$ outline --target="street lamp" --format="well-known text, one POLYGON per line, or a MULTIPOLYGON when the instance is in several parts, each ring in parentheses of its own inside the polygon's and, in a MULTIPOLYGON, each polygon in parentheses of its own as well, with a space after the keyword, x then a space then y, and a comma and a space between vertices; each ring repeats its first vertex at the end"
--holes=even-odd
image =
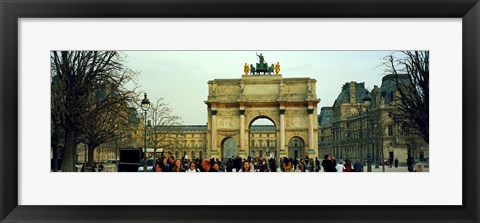
MULTIPOLYGON (((372 143, 372 153, 374 149, 373 146, 375 146, 374 158, 375 165, 375 169, 378 169, 381 161, 383 164, 383 157, 380 162, 380 159, 379 161, 380 157, 378 146, 378 143, 376 139, 377 134, 378 130, 378 128, 376 122, 373 126, 374 129, 372 131, 374 138, 373 136, 372 143)), ((384 170, 383 172, 385 172, 384 170)))
MULTIPOLYGON (((369 117, 368 111, 372 101, 371 97, 367 94, 363 99, 362 101, 366 108, 366 134, 369 140, 368 133, 368 115, 369 117)), ((372 172, 371 163, 371 155, 373 154, 373 150, 367 157, 367 170, 368 172, 372 172)), ((369 144, 368 140, 366 140, 367 144, 367 149, 369 144)))
POLYGON ((143 171, 146 172, 147 170, 147 152, 146 141, 147 121, 147 117, 146 119, 147 112, 150 106, 150 103, 147 97, 147 95, 148 94, 144 93, 144 98, 141 102, 141 107, 145 114, 144 117, 145 124, 144 125, 144 166, 143 171))

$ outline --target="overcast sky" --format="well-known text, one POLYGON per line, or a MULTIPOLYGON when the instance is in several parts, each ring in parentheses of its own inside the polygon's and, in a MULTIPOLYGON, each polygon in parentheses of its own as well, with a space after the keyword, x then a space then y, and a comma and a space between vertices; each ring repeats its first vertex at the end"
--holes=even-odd
POLYGON ((140 87, 139 91, 145 91, 152 102, 161 97, 173 108, 174 112, 182 118, 183 124, 190 125, 204 125, 207 121, 207 107, 204 102, 208 95, 208 81, 216 79, 240 79, 243 73, 243 67, 245 63, 254 64, 258 61, 257 52, 263 54, 265 61, 269 64, 280 62, 282 78, 299 77, 309 77, 317 80, 316 88, 317 96, 321 100, 318 106, 318 111, 325 106, 332 106, 344 83, 351 81, 365 82, 366 88, 370 90, 376 85, 380 86, 384 68, 378 66, 382 65, 383 57, 391 53, 391 51, 129 51, 126 51, 127 59, 127 66, 131 69, 139 72, 138 80, 140 87))

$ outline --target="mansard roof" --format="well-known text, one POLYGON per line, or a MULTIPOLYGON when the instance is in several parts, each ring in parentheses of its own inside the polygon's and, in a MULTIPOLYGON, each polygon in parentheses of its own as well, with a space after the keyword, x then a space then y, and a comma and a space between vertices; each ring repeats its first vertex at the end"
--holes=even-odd
POLYGON ((400 74, 394 75, 396 74, 389 74, 391 75, 387 75, 382 78, 382 84, 380 88, 380 95, 384 100, 384 104, 388 104, 392 102, 394 97, 394 93, 397 89, 397 80, 399 85, 410 85, 410 81, 407 74, 400 74))
POLYGON ((328 125, 332 123, 333 113, 333 107, 322 107, 321 110, 320 114, 318 116, 318 122, 319 126, 324 126, 328 125))
POLYGON ((342 90, 342 91, 339 95, 335 101, 334 105, 337 104, 339 105, 345 103, 351 103, 350 98, 350 94, 351 94, 350 90, 350 86, 351 84, 355 84, 355 98, 356 102, 362 102, 363 98, 367 95, 370 95, 370 93, 366 88, 365 90, 365 85, 362 81, 362 83, 352 82, 348 82, 343 85, 342 90))

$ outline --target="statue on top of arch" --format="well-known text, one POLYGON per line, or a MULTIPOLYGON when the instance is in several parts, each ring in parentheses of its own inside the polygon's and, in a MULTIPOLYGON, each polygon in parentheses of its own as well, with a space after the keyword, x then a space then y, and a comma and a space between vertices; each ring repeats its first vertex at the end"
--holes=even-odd
POLYGON ((259 60, 258 64, 257 62, 255 67, 251 64, 250 64, 249 68, 247 62, 244 66, 244 72, 247 76, 249 71, 251 75, 269 75, 276 72, 277 76, 280 71, 280 66, 278 61, 277 64, 272 64, 269 66, 261 52, 260 55, 257 52, 256 56, 260 59, 259 60))

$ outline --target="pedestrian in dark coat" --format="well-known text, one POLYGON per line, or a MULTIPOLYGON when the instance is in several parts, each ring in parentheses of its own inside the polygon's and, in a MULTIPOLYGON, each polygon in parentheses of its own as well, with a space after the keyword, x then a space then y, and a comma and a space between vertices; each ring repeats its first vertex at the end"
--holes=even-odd
POLYGON ((235 158, 234 166, 237 172, 239 172, 241 168, 242 164, 242 160, 241 158, 237 156, 236 160, 235 158))
POLYGON ((358 160, 354 163, 353 168, 354 168, 353 171, 356 172, 362 172, 364 171, 363 168, 364 167, 362 163, 361 164, 360 160, 358 160))
POLYGON ((409 156, 407 160, 407 164, 408 170, 409 172, 413 172, 413 167, 414 161, 413 157, 409 156))
POLYGON ((320 166, 320 162, 316 156, 315 159, 315 169, 316 167, 315 172, 319 172, 321 168, 320 166))
POLYGON ((336 167, 337 163, 334 156, 326 155, 326 160, 325 158, 324 162, 325 160, 324 165, 325 172, 337 172, 337 171, 336 167))
POLYGON ((297 169, 296 168, 298 164, 298 162, 297 158, 291 159, 293 158, 290 158, 290 162, 292 162, 293 168, 293 169, 297 169))
POLYGON ((230 157, 227 162, 226 167, 227 172, 232 172, 234 166, 233 161, 230 157))
POLYGON ((277 169, 276 165, 276 162, 274 158, 270 158, 269 161, 269 166, 270 172, 277 172, 276 167, 277 169))

